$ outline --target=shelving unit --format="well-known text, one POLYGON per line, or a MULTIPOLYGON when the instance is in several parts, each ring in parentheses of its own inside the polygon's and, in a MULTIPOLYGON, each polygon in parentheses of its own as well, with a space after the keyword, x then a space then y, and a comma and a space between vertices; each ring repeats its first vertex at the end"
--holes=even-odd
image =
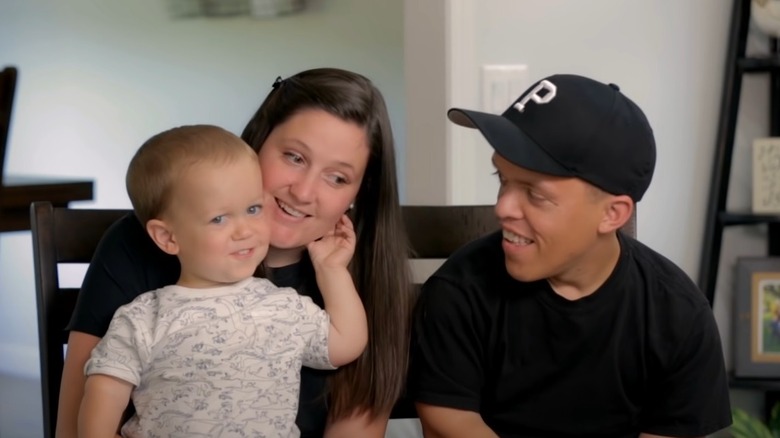
MULTIPOLYGON (((780 215, 761 215, 748 212, 731 212, 726 210, 726 204, 734 146, 734 142, 743 76, 747 74, 766 74, 770 75, 769 136, 780 136, 780 56, 777 39, 770 39, 770 55, 762 57, 747 57, 746 49, 750 20, 751 0, 734 0, 733 7, 717 136, 715 158, 713 166, 700 264, 698 284, 712 306, 714 302, 723 235, 725 227, 761 224, 766 224, 768 229, 767 244, 767 255, 780 255, 780 215)), ((776 379, 747 379, 731 376, 730 383, 732 388, 764 390, 768 407, 776 401, 780 399, 780 376, 776 379)))
POLYGON ((735 134, 743 76, 747 74, 770 74, 770 136, 780 136, 780 55, 776 38, 771 41, 772 56, 757 58, 746 57, 746 46, 750 20, 750 0, 734 0, 725 74, 716 145, 716 154, 713 166, 704 237, 700 262, 698 284, 712 305, 714 298, 724 229, 728 226, 763 224, 768 225, 767 254, 780 256, 780 215, 759 215, 746 212, 730 212, 725 209, 730 176, 735 134))

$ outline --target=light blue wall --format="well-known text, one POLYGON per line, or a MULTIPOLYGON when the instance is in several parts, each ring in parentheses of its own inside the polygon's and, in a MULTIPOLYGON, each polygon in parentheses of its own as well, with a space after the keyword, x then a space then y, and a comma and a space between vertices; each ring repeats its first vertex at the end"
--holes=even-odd
MULTIPOLYGON (((95 180, 95 201, 75 204, 81 207, 130 207, 123 186, 125 168, 133 152, 148 136, 172 126, 193 123, 213 123, 239 133, 278 75, 286 76, 309 67, 332 66, 355 70, 373 79, 386 96, 397 141, 404 139, 403 46, 402 1, 381 0, 309 0, 310 8, 300 15, 271 19, 234 18, 175 20, 168 17, 163 0, 114 1, 110 0, 3 0, 0 4, 0 64, 19 67, 19 80, 6 165, 6 173, 87 177, 95 180)), ((0 372, 38 376, 37 336, 30 232, 19 232, 0 235, 0 372)), ((65 274, 70 281, 79 283, 78 274, 65 274)))

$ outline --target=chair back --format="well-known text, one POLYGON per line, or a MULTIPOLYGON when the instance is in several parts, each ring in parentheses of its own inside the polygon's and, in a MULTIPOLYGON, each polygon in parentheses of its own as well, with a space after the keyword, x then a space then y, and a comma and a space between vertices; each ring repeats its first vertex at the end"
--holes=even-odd
POLYGON ((413 250, 415 259, 445 259, 457 249, 467 243, 500 228, 492 205, 452 206, 420 206, 404 205, 402 210, 408 238, 413 250))
POLYGON ((6 150, 10 131, 12 110, 14 101, 17 78, 17 68, 10 66, 3 69, 0 73, 0 184, 2 184, 4 174, 6 150))
MULTIPOLYGON (((401 207, 409 241, 414 253, 413 259, 446 259, 456 250, 467 243, 500 228, 493 205, 445 206, 419 206, 405 205, 401 207)), ((621 229, 624 234, 636 238, 636 208, 629 220, 621 229)))
MULTIPOLYGON (((499 225, 492 205, 458 206, 427 206, 405 205, 401 208, 409 243, 412 250, 411 261, 419 260, 423 261, 441 259, 445 259, 460 247, 471 241, 498 229, 499 225)), ((411 399, 402 396, 393 409, 390 416, 391 419, 409 419, 418 417, 414 403, 411 399)), ((419 281, 415 281, 415 294, 419 290, 424 277, 419 281)), ((413 271, 417 271, 416 264, 412 263, 413 271)), ((421 278, 420 274, 414 277, 421 278)))
POLYGON ((64 346, 67 342, 67 333, 65 329, 74 309, 78 292, 77 288, 61 287, 59 281, 58 266, 65 264, 84 264, 89 263, 100 239, 110 225, 128 212, 127 210, 98 210, 55 208, 49 201, 44 202, 33 202, 30 207, 39 340, 44 436, 48 438, 54 437, 60 386, 64 361, 64 346))
MULTIPOLYGON (((101 238, 110 225, 129 212, 129 210, 107 209, 73 209, 62 207, 54 207, 48 200, 31 203, 31 223, 38 323, 44 432, 46 438, 54 437, 61 380, 64 363, 64 348, 68 335, 65 329, 71 318, 79 290, 75 288, 61 287, 59 281, 58 266, 66 264, 85 264, 90 262, 101 238)), ((445 259, 460 247, 473 240, 499 229, 499 224, 492 205, 460 206, 409 206, 402 206, 402 213, 414 259, 445 259)), ((391 414, 391 418, 417 418, 413 402, 407 399, 401 399, 391 414)), ((635 215, 623 229, 628 234, 634 237, 636 226, 635 215)))

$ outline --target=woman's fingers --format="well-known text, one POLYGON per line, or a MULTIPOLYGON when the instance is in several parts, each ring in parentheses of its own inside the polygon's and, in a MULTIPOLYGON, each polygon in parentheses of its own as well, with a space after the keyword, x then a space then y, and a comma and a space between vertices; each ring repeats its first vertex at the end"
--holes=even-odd
POLYGON ((342 215, 342 216, 337 224, 337 225, 342 224, 347 228, 354 231, 354 226, 350 218, 346 215, 342 215))

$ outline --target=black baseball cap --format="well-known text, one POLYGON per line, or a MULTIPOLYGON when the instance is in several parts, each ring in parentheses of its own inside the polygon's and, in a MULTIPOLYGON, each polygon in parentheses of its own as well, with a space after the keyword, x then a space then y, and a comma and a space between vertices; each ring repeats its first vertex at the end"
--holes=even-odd
POLYGON ((501 115, 456 108, 448 110, 448 117, 452 122, 465 127, 478 129, 498 154, 515 165, 537 172, 559 176, 580 178, 611 194, 628 195, 636 202, 640 200, 651 182, 656 160, 656 151, 653 132, 642 110, 613 84, 605 84, 583 76, 562 74, 547 77, 537 82, 527 90, 501 115))

